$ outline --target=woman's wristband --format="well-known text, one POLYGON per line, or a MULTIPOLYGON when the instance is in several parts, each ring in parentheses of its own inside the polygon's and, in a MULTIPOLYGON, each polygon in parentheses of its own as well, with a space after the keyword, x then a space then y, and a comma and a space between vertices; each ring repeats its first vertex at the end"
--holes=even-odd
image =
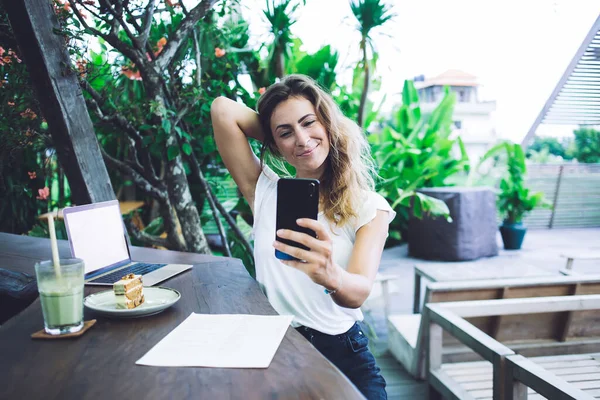
POLYGON ((326 288, 324 290, 325 294, 332 295, 336 293, 341 290, 343 283, 343 273, 344 272, 340 273, 339 282, 336 289, 330 290, 326 288))

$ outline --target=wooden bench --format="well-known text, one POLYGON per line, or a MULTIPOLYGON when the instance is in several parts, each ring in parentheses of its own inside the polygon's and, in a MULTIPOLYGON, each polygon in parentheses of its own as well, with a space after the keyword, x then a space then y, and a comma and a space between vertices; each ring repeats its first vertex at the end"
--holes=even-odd
POLYGON ((454 302, 427 305, 423 317, 428 326, 427 357, 427 379, 430 386, 430 398, 463 399, 555 399, 591 399, 600 395, 600 295, 559 296, 515 299, 454 302), (443 361, 443 332, 449 333, 481 357, 485 361, 449 363, 443 361), (471 323, 467 319, 501 317, 512 322, 511 336, 506 336, 501 343, 471 323), (524 336, 531 343, 539 343, 545 356, 535 357, 527 354, 532 348, 517 347, 515 343, 524 343, 524 336), (566 339, 562 343, 556 338, 557 328, 560 332, 567 331, 566 339), (565 315, 569 316, 567 324, 557 324, 565 315), (550 346, 556 342, 559 346, 550 346))
MULTIPOLYGON (((583 275, 565 276, 557 276, 468 281, 427 283, 424 303, 429 304, 460 301, 525 298, 552 296, 569 296, 583 294, 600 294, 600 275, 583 275)), ((557 346, 568 347, 567 341, 572 314, 565 313, 558 315, 541 316, 538 320, 525 321, 511 317, 496 316, 476 317, 467 319, 476 327, 492 337, 502 341, 511 340, 514 346, 530 355, 545 355, 548 347, 552 353, 557 346), (551 336, 529 337, 528 332, 535 331, 537 323, 548 324, 555 324, 556 328, 551 336)), ((421 379, 425 377, 424 362, 425 345, 428 327, 420 314, 403 314, 389 315, 389 303, 386 307, 388 331, 388 348, 393 355, 407 370, 412 375, 421 379)), ((445 363, 475 360, 479 357, 446 332, 443 337, 443 359, 445 363)), ((388 297, 384 284, 384 298, 388 297)))

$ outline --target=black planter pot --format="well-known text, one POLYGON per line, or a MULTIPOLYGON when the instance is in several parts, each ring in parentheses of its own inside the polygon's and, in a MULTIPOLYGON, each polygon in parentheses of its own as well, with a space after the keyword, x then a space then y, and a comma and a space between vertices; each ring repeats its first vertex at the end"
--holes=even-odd
POLYGON ((505 221, 499 228, 503 241, 505 250, 517 250, 521 248, 527 229, 522 223, 511 224, 505 221))

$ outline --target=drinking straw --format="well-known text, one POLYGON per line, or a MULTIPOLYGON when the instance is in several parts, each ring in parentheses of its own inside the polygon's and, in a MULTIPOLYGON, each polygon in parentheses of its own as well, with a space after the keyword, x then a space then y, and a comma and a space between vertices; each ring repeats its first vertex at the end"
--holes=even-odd
POLYGON ((58 278, 61 276, 60 267, 59 255, 57 242, 54 221, 54 216, 50 213, 48 216, 48 223, 51 242, 52 255, 55 273, 58 278))

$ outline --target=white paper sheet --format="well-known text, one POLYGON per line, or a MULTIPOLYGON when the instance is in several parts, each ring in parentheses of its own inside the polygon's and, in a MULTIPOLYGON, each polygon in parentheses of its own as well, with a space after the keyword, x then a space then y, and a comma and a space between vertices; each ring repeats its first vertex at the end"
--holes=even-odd
POLYGON ((179 367, 261 368, 268 367, 292 320, 293 316, 267 316, 232 314, 225 314, 217 315, 193 313, 135 363, 139 365, 179 367))

